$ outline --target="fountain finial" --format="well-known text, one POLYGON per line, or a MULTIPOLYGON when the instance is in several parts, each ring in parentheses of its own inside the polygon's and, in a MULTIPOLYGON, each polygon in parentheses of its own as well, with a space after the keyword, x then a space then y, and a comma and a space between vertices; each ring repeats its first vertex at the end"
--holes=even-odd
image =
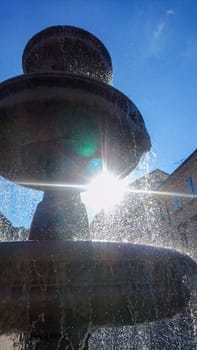
POLYGON ((107 83, 111 83, 112 77, 112 65, 111 58, 107 50, 101 41, 92 34, 83 29, 71 26, 62 26, 53 26, 41 31, 31 38, 27 44, 24 50, 22 61, 24 73, 27 73, 59 71, 69 74, 91 78, 107 83))

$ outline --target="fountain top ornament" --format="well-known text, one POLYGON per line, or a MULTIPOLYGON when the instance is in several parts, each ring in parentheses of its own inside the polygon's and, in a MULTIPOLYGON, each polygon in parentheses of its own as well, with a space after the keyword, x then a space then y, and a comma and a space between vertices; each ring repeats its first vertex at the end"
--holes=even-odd
POLYGON ((108 170, 121 177, 128 175, 136 166, 142 154, 150 149, 150 140, 142 116, 134 104, 121 92, 109 85, 112 77, 112 65, 110 55, 100 40, 88 32, 79 28, 67 26, 55 26, 46 29, 35 35, 27 44, 23 54, 23 63, 24 75, 16 77, 0 84, 0 116, 1 136, 0 140, 1 154, 0 164, 1 175, 17 183, 40 189, 46 189, 45 184, 66 183, 66 184, 87 185, 93 176, 102 169, 104 163, 108 170))
POLYGON ((24 74, 31 73, 48 71, 56 71, 63 72, 67 74, 73 74, 77 76, 82 76, 95 79, 110 84, 112 80, 112 63, 111 58, 106 48, 100 40, 90 33, 83 29, 71 26, 53 26, 55 27, 50 27, 36 34, 27 44, 24 50, 22 61, 24 74))

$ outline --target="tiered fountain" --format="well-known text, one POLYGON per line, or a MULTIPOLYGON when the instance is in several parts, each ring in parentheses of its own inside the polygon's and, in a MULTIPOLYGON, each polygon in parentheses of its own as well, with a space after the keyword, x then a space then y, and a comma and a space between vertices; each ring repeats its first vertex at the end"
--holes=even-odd
POLYGON ((188 282, 196 270, 196 265, 190 258, 174 251, 129 243, 90 242, 87 216, 79 194, 97 172, 101 170, 104 162, 109 170, 122 177, 126 176, 137 164, 143 152, 150 150, 150 140, 146 130, 142 116, 134 104, 125 96, 110 85, 112 74, 111 59, 106 49, 98 39, 86 31, 71 26, 55 26, 42 31, 36 35, 28 42, 23 55, 23 68, 25 74, 0 84, 0 145, 1 149, 0 164, 1 175, 16 183, 45 191, 42 202, 37 207, 30 230, 29 240, 22 242, 4 242, 0 244, 0 329, 3 334, 20 333, 24 335, 24 349, 37 349, 87 349, 89 335, 98 327, 129 325, 170 317, 179 312, 188 304, 190 297, 188 282))

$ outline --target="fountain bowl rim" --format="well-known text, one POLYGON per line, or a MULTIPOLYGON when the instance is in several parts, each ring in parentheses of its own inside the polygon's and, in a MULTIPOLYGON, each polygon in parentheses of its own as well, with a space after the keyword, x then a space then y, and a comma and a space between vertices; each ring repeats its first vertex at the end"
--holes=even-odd
MULTIPOLYGON (((122 98, 121 104, 118 104, 118 108, 124 112, 127 113, 131 107, 137 110, 140 115, 142 115, 132 100, 118 89, 106 83, 96 79, 86 77, 82 75, 77 75, 69 73, 65 73, 60 71, 47 71, 45 72, 40 72, 24 74, 18 75, 10 78, 0 83, 0 103, 6 97, 12 96, 12 91, 17 92, 21 90, 16 91, 12 86, 13 82, 15 86, 16 86, 23 82, 27 84, 32 80, 36 78, 41 81, 42 79, 47 81, 48 80, 53 79, 57 81, 63 80, 64 81, 68 80, 70 82, 72 81, 76 83, 78 82, 82 82, 93 87, 97 88, 97 92, 102 90, 108 94, 113 93, 117 98, 122 98)), ((24 84, 21 89, 22 90, 26 89, 25 88, 24 84)), ((103 92, 102 97, 107 98, 103 92)), ((115 104, 114 100, 110 102, 115 104)), ((53 86, 56 87, 58 86, 53 86)))

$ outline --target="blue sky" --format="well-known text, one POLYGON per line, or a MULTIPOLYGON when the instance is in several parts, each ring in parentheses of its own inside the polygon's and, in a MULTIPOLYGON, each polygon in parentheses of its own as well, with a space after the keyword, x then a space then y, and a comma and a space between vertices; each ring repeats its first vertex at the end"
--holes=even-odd
POLYGON ((110 52, 112 58, 114 73, 113 85, 127 95, 139 108, 145 120, 146 125, 151 137, 153 147, 150 157, 149 165, 144 168, 149 171, 158 168, 171 173, 186 158, 196 149, 197 117, 196 113, 197 71, 197 0, 154 0, 137 0, 133 1, 115 0, 111 1, 39 0, 8 0, 0 3, 0 43, 1 47, 0 66, 0 82, 22 73, 21 58, 24 47, 29 38, 39 31, 51 25, 64 24, 79 26, 91 32, 101 39, 110 52))

